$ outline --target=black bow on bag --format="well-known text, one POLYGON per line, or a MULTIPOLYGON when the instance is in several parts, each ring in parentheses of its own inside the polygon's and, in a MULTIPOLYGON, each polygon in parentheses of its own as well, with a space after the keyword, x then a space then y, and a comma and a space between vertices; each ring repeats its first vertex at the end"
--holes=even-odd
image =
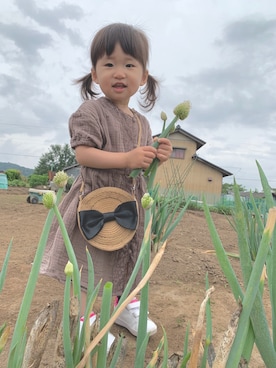
POLYGON ((79 220, 81 229, 87 240, 90 240, 96 236, 101 230, 106 222, 112 221, 116 221, 119 225, 127 229, 131 230, 135 230, 137 226, 138 217, 137 212, 137 208, 136 201, 129 201, 119 204, 114 212, 101 213, 100 211, 94 210, 83 210, 79 211, 79 220))

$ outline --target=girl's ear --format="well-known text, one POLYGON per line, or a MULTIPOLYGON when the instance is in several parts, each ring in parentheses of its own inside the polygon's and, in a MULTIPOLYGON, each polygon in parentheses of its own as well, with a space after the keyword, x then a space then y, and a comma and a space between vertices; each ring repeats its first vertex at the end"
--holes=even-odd
POLYGON ((98 80, 96 71, 92 66, 91 73, 92 81, 98 84, 98 80))
POLYGON ((148 79, 149 72, 147 71, 149 70, 146 70, 143 75, 141 80, 140 85, 141 86, 145 85, 148 79))

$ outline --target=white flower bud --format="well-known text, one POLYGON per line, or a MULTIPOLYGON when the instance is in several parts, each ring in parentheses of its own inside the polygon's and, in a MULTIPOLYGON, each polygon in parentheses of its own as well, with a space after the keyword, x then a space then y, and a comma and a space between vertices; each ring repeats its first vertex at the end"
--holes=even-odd
POLYGON ((60 171, 56 173, 53 179, 53 182, 60 188, 62 188, 66 186, 68 180, 68 176, 64 171, 60 171))
POLYGON ((149 193, 145 193, 142 198, 141 201, 142 207, 145 209, 149 209, 153 205, 154 201, 152 197, 151 197, 149 193))
POLYGON ((175 107, 174 111, 173 111, 176 116, 181 120, 183 120, 188 116, 190 109, 190 102, 188 101, 183 101, 185 102, 181 103, 175 107))
POLYGON ((68 261, 65 267, 64 272, 66 276, 72 276, 73 274, 73 264, 69 261, 68 261))
POLYGON ((53 207, 56 203, 56 196, 54 192, 53 191, 49 191, 49 192, 44 193, 42 198, 42 202, 45 207, 49 209, 53 208, 53 207))
POLYGON ((165 122, 167 120, 167 116, 165 112, 163 110, 161 113, 161 120, 163 120, 165 122))

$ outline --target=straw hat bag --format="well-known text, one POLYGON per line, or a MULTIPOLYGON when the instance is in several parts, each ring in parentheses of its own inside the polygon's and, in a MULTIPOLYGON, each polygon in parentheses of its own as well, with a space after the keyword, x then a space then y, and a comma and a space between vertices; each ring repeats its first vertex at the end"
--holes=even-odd
POLYGON ((80 201, 78 208, 78 222, 79 228, 84 238, 94 247, 107 251, 112 251, 117 250, 125 246, 134 236, 138 223, 138 214, 137 203, 134 197, 129 193, 119 188, 113 187, 105 187, 94 190, 80 201))

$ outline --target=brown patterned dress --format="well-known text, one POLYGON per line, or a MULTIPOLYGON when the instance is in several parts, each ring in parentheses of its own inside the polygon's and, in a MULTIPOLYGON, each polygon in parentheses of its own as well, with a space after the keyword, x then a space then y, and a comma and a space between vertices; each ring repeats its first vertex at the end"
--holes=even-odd
MULTIPOLYGON (((82 290, 86 290, 88 280, 86 246, 92 257, 95 275, 95 284, 102 278, 102 286, 108 281, 113 282, 113 295, 121 295, 132 272, 138 256, 144 233, 144 212, 140 205, 140 201, 146 189, 144 177, 140 175, 137 179, 135 193, 139 208, 139 224, 135 235, 131 242, 121 249, 113 252, 108 252, 94 248, 84 240, 78 228, 76 215, 82 179, 85 183, 85 194, 102 187, 112 186, 121 188, 131 193, 133 183, 129 176, 130 170, 124 169, 115 169, 109 170, 81 167, 81 174, 75 181, 70 191, 66 195, 59 207, 76 255, 79 267, 82 267, 81 282, 82 290)), ((118 152, 125 152, 131 150, 137 146, 139 128, 136 115, 140 119, 142 127, 141 132, 141 146, 152 145, 152 134, 147 118, 135 111, 133 117, 124 113, 105 97, 94 100, 86 100, 71 117, 69 121, 69 127, 71 139, 71 145, 73 149, 79 145, 85 145, 107 151, 118 152)), ((52 226, 40 271, 43 274, 56 278, 62 282, 65 282, 64 268, 68 260, 66 249, 56 220, 52 226)), ((138 276, 133 288, 137 285, 139 278, 138 276)))

